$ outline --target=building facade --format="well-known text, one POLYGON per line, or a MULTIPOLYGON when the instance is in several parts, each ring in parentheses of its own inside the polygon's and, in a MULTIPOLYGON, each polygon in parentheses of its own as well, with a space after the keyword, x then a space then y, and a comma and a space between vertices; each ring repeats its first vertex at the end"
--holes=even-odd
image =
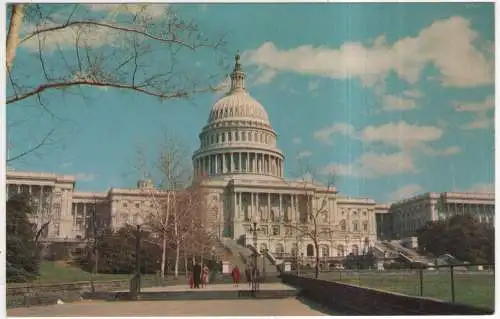
POLYGON ((119 188, 112 188, 105 192, 79 192, 74 189, 76 181, 75 176, 45 173, 8 171, 6 176, 7 186, 7 198, 19 193, 30 194, 38 207, 32 221, 40 225, 49 221, 47 231, 41 236, 48 240, 79 240, 94 236, 91 232, 95 229, 100 229, 108 227, 119 228, 129 224, 135 225, 139 217, 144 220, 156 211, 155 206, 160 202, 154 199, 160 199, 166 196, 166 192, 155 189, 151 181, 147 180, 139 180, 136 188, 125 189, 119 188))
POLYGON ((495 202, 493 193, 468 193, 454 192, 432 193, 433 192, 420 195, 394 203, 389 208, 387 212, 377 212, 377 219, 379 222, 379 239, 401 239, 414 236, 416 231, 430 221, 444 220, 457 215, 473 215, 478 221, 494 225, 495 202))
POLYGON ((343 256, 351 252, 357 254, 367 250, 375 241, 375 200, 359 198, 347 198, 340 196, 334 186, 327 187, 310 183, 286 180, 283 175, 285 158, 277 145, 278 134, 273 130, 265 108, 249 94, 245 87, 245 76, 237 55, 234 69, 231 75, 231 87, 228 93, 215 103, 210 112, 207 123, 199 133, 200 147, 193 154, 193 166, 195 174, 199 177, 204 177, 202 185, 207 191, 210 223, 214 232, 221 237, 228 237, 237 241, 241 244, 253 246, 258 250, 267 249, 274 255, 302 255, 311 257, 315 255, 313 239, 306 234, 312 231, 313 217, 321 234, 318 238, 321 257, 343 256))
MULTIPOLYGON (((316 253, 310 233, 316 230, 320 257, 342 257, 352 253, 356 255, 365 252, 379 240, 401 239, 410 236, 428 221, 447 218, 459 214, 473 214, 481 221, 494 224, 494 194, 448 193, 428 193, 389 205, 381 204, 377 205, 373 199, 341 196, 334 186, 324 186, 305 181, 288 180, 284 178, 285 157, 278 147, 278 134, 274 131, 265 108, 249 94, 245 87, 245 76, 237 55, 235 66, 231 76, 231 87, 228 93, 215 103, 210 112, 207 123, 199 133, 200 147, 193 153, 192 162, 195 177, 199 179, 206 195, 207 221, 213 234, 220 238, 230 238, 243 245, 253 246, 257 250, 267 249, 276 256, 295 256, 314 257, 316 253)), ((128 224, 136 224, 139 218, 144 219, 157 211, 158 200, 170 194, 157 189, 150 180, 140 180, 135 188, 112 188, 105 192, 75 192, 75 176, 9 171, 7 175, 7 198, 17 193, 30 193, 38 205, 37 216, 33 218, 40 225, 49 220, 49 227, 43 236, 49 240, 70 239, 84 239, 92 236, 93 226, 118 228, 128 224)))

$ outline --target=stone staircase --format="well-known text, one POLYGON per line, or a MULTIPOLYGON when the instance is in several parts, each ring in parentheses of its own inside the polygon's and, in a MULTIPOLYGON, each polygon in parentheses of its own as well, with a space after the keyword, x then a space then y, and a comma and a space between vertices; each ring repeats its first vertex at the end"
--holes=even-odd
POLYGON ((219 259, 223 261, 227 261, 231 263, 231 267, 236 266, 241 270, 245 268, 245 262, 238 253, 233 250, 229 248, 226 242, 226 238, 212 238, 212 245, 214 248, 214 252, 219 259))

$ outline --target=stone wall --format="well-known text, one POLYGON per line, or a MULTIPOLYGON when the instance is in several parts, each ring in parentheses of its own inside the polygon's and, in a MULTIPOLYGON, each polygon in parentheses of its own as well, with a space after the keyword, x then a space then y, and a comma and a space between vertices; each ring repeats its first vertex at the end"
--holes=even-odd
MULTIPOLYGON (((53 304, 60 300, 64 302, 69 302, 82 300, 85 293, 92 291, 92 286, 89 280, 84 282, 50 284, 12 284, 7 286, 6 293, 7 308, 28 306, 53 304)), ((129 280, 113 280, 109 281, 94 281, 95 291, 100 292, 122 290, 128 290, 130 285, 129 280)), ((142 285, 144 287, 156 285, 156 281, 149 278, 143 278, 142 285)))
POLYGON ((428 298, 410 296, 357 286, 341 283, 294 276, 295 275, 283 274, 282 279, 284 283, 294 286, 300 290, 300 294, 304 297, 321 304, 335 311, 341 311, 347 314, 360 315, 377 315, 381 316, 394 315, 480 315, 493 314, 493 310, 480 308, 428 298))

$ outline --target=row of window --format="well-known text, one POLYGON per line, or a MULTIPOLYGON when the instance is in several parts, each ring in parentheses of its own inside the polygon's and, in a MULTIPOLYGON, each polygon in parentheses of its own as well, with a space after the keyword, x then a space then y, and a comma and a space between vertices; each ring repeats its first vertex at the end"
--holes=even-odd
MULTIPOLYGON (((354 211, 351 211, 351 215, 356 216, 358 215, 358 212, 356 210, 352 210, 354 211)), ((341 209, 341 214, 342 216, 346 215, 347 211, 343 209, 342 211, 341 209)), ((365 217, 367 216, 367 211, 365 210, 363 211, 362 212, 362 216, 365 217)))
MULTIPOLYGON (((335 247, 337 257, 343 257, 348 254, 349 247, 341 244, 335 247)), ((319 250, 320 257, 330 257, 330 250, 329 246, 325 245, 320 245, 319 250)), ((285 255, 285 252, 283 244, 277 243, 274 248, 274 253, 277 257, 280 256, 285 255)), ((313 244, 308 244, 306 247, 305 257, 311 257, 315 256, 315 250, 313 244)), ((350 252, 354 255, 359 255, 360 249, 358 245, 355 244, 350 246, 350 252)), ((296 244, 294 244, 291 249, 290 254, 292 256, 298 256, 298 249, 296 244)), ((365 243, 362 249, 363 254, 368 252, 369 240, 365 239, 365 243)), ((259 244, 259 251, 264 251, 268 249, 266 243, 259 244)))
POLYGON ((268 145, 275 145, 275 141, 274 137, 270 134, 264 132, 254 131, 235 131, 233 132, 225 132, 215 133, 208 135, 204 135, 201 140, 201 146, 206 147, 211 145, 235 141, 236 142, 242 141, 243 142, 255 142, 268 145))

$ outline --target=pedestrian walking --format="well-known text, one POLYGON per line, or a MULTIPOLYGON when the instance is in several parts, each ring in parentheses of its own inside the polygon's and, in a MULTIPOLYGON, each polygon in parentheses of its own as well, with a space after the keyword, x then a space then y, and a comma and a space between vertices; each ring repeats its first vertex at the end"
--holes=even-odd
POLYGON ((236 267, 233 267, 231 275, 233 280, 233 286, 238 287, 240 279, 240 274, 241 276, 238 266, 234 266, 236 267))
POLYGON ((196 263, 193 267, 193 272, 194 288, 200 288, 201 274, 201 267, 199 263, 196 263))

